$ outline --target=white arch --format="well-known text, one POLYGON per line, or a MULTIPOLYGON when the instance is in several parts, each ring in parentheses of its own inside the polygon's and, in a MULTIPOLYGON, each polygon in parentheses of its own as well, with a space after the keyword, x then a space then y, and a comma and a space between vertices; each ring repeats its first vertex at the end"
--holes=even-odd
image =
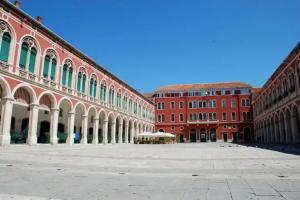
POLYGON ((39 95, 38 99, 38 103, 39 103, 41 98, 43 97, 41 96, 48 95, 49 95, 52 101, 53 101, 52 104, 53 102, 52 108, 57 108, 57 101, 55 96, 51 91, 47 90, 45 91, 44 91, 39 95))
POLYGON ((65 100, 69 103, 71 110, 72 112, 73 108, 73 104, 70 98, 66 96, 65 96, 60 99, 59 100, 57 104, 58 109, 60 107, 62 102, 65 100))
POLYGON ((12 96, 14 97, 15 92, 20 88, 25 88, 28 92, 31 98, 31 102, 30 103, 38 104, 39 102, 37 101, 37 97, 35 92, 31 85, 27 83, 18 83, 20 84, 16 85, 12 92, 12 96))
POLYGON ((8 83, 5 79, 6 78, 3 78, 0 74, 0 84, 2 88, 2 92, 3 92, 5 93, 1 95, 6 95, 2 97, 8 97, 12 98, 13 97, 11 93, 11 89, 9 84, 8 83))
MULTIPOLYGON (((42 60, 41 73, 40 71, 41 77, 43 77, 43 73, 42 75, 44 68, 45 57, 48 50, 53 50, 55 53, 57 64, 56 63, 55 78, 55 82, 58 83, 59 81, 60 73, 59 75, 60 70, 59 69, 61 68, 59 64, 60 63, 60 59, 59 55, 56 50, 52 47, 49 47, 45 49, 42 55, 42 60)), ((49 67, 51 67, 50 65, 49 67)))
POLYGON ((85 116, 87 114, 86 111, 87 111, 86 107, 84 103, 80 101, 78 101, 75 105, 72 111, 72 112, 76 112, 77 107, 81 105, 82 106, 83 106, 85 116))
POLYGON ((0 19, 1 20, 5 22, 8 26, 11 33, 11 40, 9 56, 8 63, 9 64, 13 66, 14 64, 15 53, 16 51, 15 52, 17 42, 17 38, 16 33, 14 29, 12 24, 1 16, 0 19))

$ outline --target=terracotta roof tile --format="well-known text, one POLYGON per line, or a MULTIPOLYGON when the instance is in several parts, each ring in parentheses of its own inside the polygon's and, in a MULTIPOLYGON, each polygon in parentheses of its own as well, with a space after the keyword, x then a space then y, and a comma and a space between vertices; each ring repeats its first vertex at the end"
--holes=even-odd
POLYGON ((229 88, 227 89, 234 88, 251 88, 252 86, 248 84, 239 82, 225 82, 221 83, 210 83, 192 84, 188 84, 172 85, 164 86, 157 89, 156 92, 179 91, 189 91, 193 90, 210 89, 224 89, 229 88))

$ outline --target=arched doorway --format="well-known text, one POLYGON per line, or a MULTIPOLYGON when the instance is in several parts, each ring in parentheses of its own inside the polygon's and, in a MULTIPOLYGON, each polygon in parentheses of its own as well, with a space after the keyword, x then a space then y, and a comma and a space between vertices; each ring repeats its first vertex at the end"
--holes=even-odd
POLYGON ((196 133, 196 129, 190 129, 190 141, 191 143, 195 143, 197 140, 196 133))
POLYGON ((212 142, 216 142, 216 129, 215 128, 211 128, 210 131, 210 141, 212 142))
POLYGON ((57 133, 58 143, 64 143, 73 144, 74 142, 74 136, 73 134, 77 131, 74 131, 74 117, 75 113, 72 113, 72 104, 70 100, 68 99, 62 99, 59 104, 58 107, 59 111, 58 122, 58 128, 57 133))
POLYGON ((99 143, 107 144, 107 135, 103 135, 105 134, 103 133, 107 131, 108 121, 107 123, 107 118, 106 114, 104 110, 101 110, 99 116, 99 127, 100 127, 98 131, 98 139, 99 143))
POLYGON ((84 137, 85 137, 87 133, 85 133, 87 127, 85 127, 85 120, 87 120, 87 116, 85 115, 86 111, 85 107, 82 103, 78 103, 75 107, 75 115, 74 130, 75 134, 74 143, 84 143, 85 141, 84 137))
POLYGON ((207 142, 206 129, 202 128, 200 131, 200 142, 207 142))
POLYGON ((298 106, 294 106, 292 110, 292 126, 293 134, 292 132, 293 143, 299 143, 299 134, 300 126, 299 115, 299 111, 297 107, 298 106))
POLYGON ((243 130, 244 134, 244 139, 245 143, 249 143, 251 140, 251 129, 249 127, 245 127, 243 130))
POLYGON ((116 121, 113 114, 111 113, 108 117, 108 130, 107 135, 108 143, 110 144, 114 144, 115 142, 115 135, 116 125, 116 121))

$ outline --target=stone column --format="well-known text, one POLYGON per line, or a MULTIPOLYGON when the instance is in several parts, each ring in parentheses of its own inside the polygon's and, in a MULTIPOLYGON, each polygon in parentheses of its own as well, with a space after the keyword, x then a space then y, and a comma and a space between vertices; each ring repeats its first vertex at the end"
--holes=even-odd
POLYGON ((107 134, 108 130, 108 121, 106 118, 103 122, 103 130, 102 128, 103 136, 103 144, 107 144, 108 142, 107 134))
POLYGON ((114 119, 111 125, 111 143, 114 144, 116 143, 116 122, 114 119))
POLYGON ((130 139, 130 143, 133 144, 134 142, 134 126, 131 127, 130 135, 131 133, 130 139))
POLYGON ((50 133, 50 144, 53 144, 54 145, 58 143, 57 132, 58 127, 58 123, 59 109, 52 109, 51 112, 51 116, 50 133))
POLYGON ((27 144, 32 145, 38 144, 37 143, 37 133, 38 115, 38 110, 39 112, 38 106, 40 105, 36 104, 31 104, 30 106, 29 123, 28 131, 27 144))
POLYGON ((87 140, 88 126, 88 115, 82 115, 82 137, 80 143, 83 144, 87 144, 87 140))
POLYGON ((1 101, 2 105, 1 115, 0 134, 0 146, 10 144, 10 134, 11 122, 13 106, 13 99, 5 98, 4 97, 1 101))
POLYGON ((93 129, 93 144, 98 144, 98 136, 99 122, 99 118, 94 118, 93 129))
POLYGON ((123 131, 123 125, 121 122, 119 125, 119 132, 118 130, 119 134, 118 143, 121 144, 123 143, 122 139, 123 141, 123 135, 122 137, 123 131))
POLYGON ((125 125, 125 143, 128 144, 128 131, 129 125, 127 122, 125 125))
POLYGON ((68 137, 66 143, 72 145, 74 142, 74 129, 75 113, 73 112, 69 112, 68 115, 68 137))

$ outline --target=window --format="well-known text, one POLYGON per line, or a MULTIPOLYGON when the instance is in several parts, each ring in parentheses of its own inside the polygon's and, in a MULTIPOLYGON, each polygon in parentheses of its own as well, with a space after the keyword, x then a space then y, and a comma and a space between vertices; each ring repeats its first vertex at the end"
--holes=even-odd
POLYGON ((222 116, 222 120, 225 121, 227 121, 227 113, 225 112, 223 112, 222 116))
POLYGON ((209 113, 209 120, 216 120, 217 118, 216 113, 209 113))
POLYGON ((190 121, 196 121, 197 119, 197 115, 194 113, 190 113, 190 121))
POLYGON ((0 40, 1 45, 0 52, 0 60, 4 62, 8 62, 10 49, 11 39, 11 35, 9 29, 8 31, 8 27, 6 23, 1 20, 3 27, 1 27, 3 32, 4 32, 2 36, 2 40, 0 40))
POLYGON ((62 85, 66 87, 72 88, 73 71, 72 62, 71 60, 66 60, 63 66, 62 79, 62 85))
POLYGON ((199 113, 199 120, 206 120, 207 118, 206 117, 206 113, 199 113))
POLYGON ((206 101, 204 100, 200 101, 199 102, 199 108, 206 108, 206 101))
POLYGON ((208 105, 209 108, 216 108, 216 100, 209 100, 208 105))
POLYGON ((183 109, 184 105, 184 102, 180 101, 182 102, 179 102, 179 108, 182 109, 183 109))
POLYGON ((37 46, 35 42, 32 38, 28 37, 26 37, 23 41, 21 47, 20 58, 19 62, 19 66, 20 68, 30 72, 31 73, 35 73, 35 67, 37 52, 36 46, 37 48, 37 46))
POLYGON ((53 81, 55 80, 56 68, 57 61, 56 60, 56 55, 54 51, 55 50, 49 49, 51 50, 47 50, 46 55, 44 59, 43 76, 43 77, 47 79, 51 79, 53 81), (49 76, 50 74, 50 78, 49 76))
POLYGON ((100 86, 100 101, 103 102, 101 103, 106 102, 106 82, 104 81, 103 80, 100 86))
POLYGON ((96 98, 96 93, 97 89, 96 91, 97 87, 97 79, 95 75, 92 75, 91 79, 90 80, 90 89, 89 94, 90 92, 90 97, 92 97, 96 98))
POLYGON ((224 99, 222 99, 222 103, 220 104, 222 104, 222 108, 226 108, 226 100, 224 99))
POLYGON ((181 114, 179 116, 179 121, 182 122, 184 121, 184 116, 185 115, 181 114))
POLYGON ((234 112, 233 111, 231 117, 232 121, 235 121, 236 119, 236 113, 234 112))
POLYGON ((117 109, 118 107, 120 110, 121 106, 121 91, 119 90, 117 94, 117 103, 116 101, 117 105, 117 109))
POLYGON ((236 125, 232 125, 232 129, 236 129, 236 125))
POLYGON ((242 106, 245 107, 249 107, 250 105, 250 99, 242 99, 242 106))
POLYGON ((109 104, 112 106, 114 106, 114 86, 111 86, 109 90, 109 104))
POLYGON ((192 109, 196 108, 196 101, 190 101, 189 104, 189 108, 193 108, 192 109))
POLYGON ((231 102, 231 108, 235 108, 236 107, 236 103, 235 99, 232 99, 231 102))
POLYGON ((81 68, 78 73, 77 80, 77 92, 84 94, 85 94, 86 90, 86 74, 84 69, 82 68, 81 68))
POLYGON ((251 120, 251 113, 249 112, 243 112, 243 120, 246 121, 251 120))
POLYGON ((173 114, 171 114, 171 122, 174 122, 175 120, 175 115, 173 114))
POLYGON ((165 103, 163 102, 161 102, 157 104, 157 108, 158 110, 162 110, 165 109, 165 103))
POLYGON ((171 109, 175 109, 175 102, 170 102, 170 107, 171 109))

